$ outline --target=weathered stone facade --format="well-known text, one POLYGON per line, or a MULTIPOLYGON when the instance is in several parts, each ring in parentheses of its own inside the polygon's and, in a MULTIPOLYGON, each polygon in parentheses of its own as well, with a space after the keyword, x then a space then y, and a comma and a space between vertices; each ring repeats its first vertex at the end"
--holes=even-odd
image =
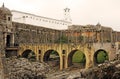
POLYGON ((13 23, 13 27, 15 28, 15 44, 18 44, 16 45, 23 43, 24 45, 24 43, 29 44, 33 44, 48 43, 53 43, 58 39, 60 35, 59 36, 60 32, 61 31, 46 28, 34 26, 32 25, 23 24, 19 23, 13 23))
POLYGON ((84 25, 86 26, 80 25, 75 25, 69 26, 68 30, 76 31, 79 32, 83 33, 84 36, 88 37, 89 34, 89 39, 93 39, 95 43, 96 42, 109 42, 113 43, 119 41, 120 41, 120 37, 118 36, 120 36, 120 32, 115 31, 111 28, 110 27, 100 26, 102 25, 98 23, 97 25, 84 25))
POLYGON ((4 44, 3 36, 2 28, 3 28, 0 24, 0 53, 2 53, 4 49, 4 45, 3 42, 4 44))

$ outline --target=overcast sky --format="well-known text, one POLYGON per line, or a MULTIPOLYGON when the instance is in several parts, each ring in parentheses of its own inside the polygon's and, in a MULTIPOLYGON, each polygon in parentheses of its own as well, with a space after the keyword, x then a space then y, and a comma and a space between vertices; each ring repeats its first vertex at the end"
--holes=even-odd
POLYGON ((16 10, 30 13, 42 16, 58 19, 63 19, 63 9, 67 7, 71 9, 71 13, 72 23, 75 24, 84 25, 91 24, 95 25, 99 22, 102 24, 100 25, 111 27, 116 30, 119 30, 120 32, 120 0, 0 0, 1 7, 4 1, 5 6, 11 10, 16 10))

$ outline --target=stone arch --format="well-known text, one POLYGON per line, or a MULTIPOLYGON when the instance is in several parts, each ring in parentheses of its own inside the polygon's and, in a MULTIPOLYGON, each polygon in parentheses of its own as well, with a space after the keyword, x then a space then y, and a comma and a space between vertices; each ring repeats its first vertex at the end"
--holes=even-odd
MULTIPOLYGON (((97 59, 97 55, 98 55, 100 51, 104 51, 104 53, 108 56, 109 56, 108 51, 107 51, 104 49, 101 49, 97 50, 94 54, 94 58, 93 56, 94 60, 94 65, 98 64, 97 59)), ((109 60, 109 57, 108 58, 109 60)))
POLYGON ((85 58, 85 62, 84 66, 85 68, 86 61, 86 57, 85 53, 77 49, 76 50, 72 50, 68 55, 68 67, 69 67, 73 64, 72 59, 73 59, 73 55, 78 51, 82 52, 84 54, 85 58))
POLYGON ((43 60, 44 62, 49 63, 50 62, 50 63, 52 62, 53 64, 51 64, 51 66, 59 66, 60 67, 62 63, 62 61, 61 60, 63 59, 61 58, 61 54, 55 50, 57 50, 50 49, 45 52, 43 56, 43 60), (56 56, 55 56, 55 60, 50 58, 50 56, 53 51, 55 51, 56 56), (50 62, 50 61, 52 61, 50 62), (54 62, 53 62, 54 61, 54 62))
POLYGON ((22 57, 27 58, 28 58, 28 59, 32 57, 33 58, 36 60, 36 55, 34 51, 30 49, 27 49, 23 51, 21 55, 22 57))
POLYGON ((47 50, 44 55, 43 60, 44 61, 49 61, 50 55, 52 52, 53 51, 55 51, 58 55, 58 52, 54 50, 47 50))

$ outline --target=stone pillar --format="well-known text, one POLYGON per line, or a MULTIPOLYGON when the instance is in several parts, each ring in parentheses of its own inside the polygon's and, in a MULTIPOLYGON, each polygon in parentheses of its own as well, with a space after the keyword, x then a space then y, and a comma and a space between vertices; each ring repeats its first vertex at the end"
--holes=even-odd
POLYGON ((35 50, 37 57, 36 55, 36 60, 39 61, 39 51, 37 47, 38 46, 35 46, 35 50))
POLYGON ((40 62, 44 62, 44 53, 46 53, 42 50, 44 49, 41 50, 41 55, 40 62))
POLYGON ((62 51, 63 57, 63 66, 65 69, 68 68, 67 63, 67 55, 66 50, 64 50, 62 51))
POLYGON ((4 36, 4 43, 6 47, 7 40, 6 42, 7 38, 7 33, 5 33, 4 36))
POLYGON ((59 48, 57 52, 59 53, 60 61, 60 70, 63 70, 63 53, 62 48, 62 44, 59 44, 59 48))
POLYGON ((65 69, 68 68, 68 60, 67 56, 65 56, 64 61, 64 67, 65 69))
POLYGON ((65 62, 65 55, 64 54, 62 55, 63 61, 63 68, 64 70, 65 62))
POLYGON ((87 69, 92 67, 92 65, 91 54, 92 54, 90 49, 86 48, 85 47, 84 51, 86 54, 86 67, 85 68, 87 69))
POLYGON ((64 56, 64 67, 65 69, 68 68, 68 60, 67 51, 66 54, 64 56))
POLYGON ((60 70, 63 70, 63 58, 61 54, 60 59, 60 70))
POLYGON ((14 45, 14 34, 12 34, 12 40, 11 41, 13 47, 14 45))

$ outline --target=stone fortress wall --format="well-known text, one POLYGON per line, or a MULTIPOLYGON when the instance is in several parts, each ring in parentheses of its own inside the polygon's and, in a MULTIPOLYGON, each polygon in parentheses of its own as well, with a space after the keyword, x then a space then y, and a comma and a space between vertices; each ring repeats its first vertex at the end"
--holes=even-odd
POLYGON ((41 27, 39 27, 31 25, 26 24, 18 23, 13 22, 13 26, 15 30, 15 44, 25 43, 28 44, 28 43, 32 44, 47 43, 51 43, 55 42, 56 39, 58 39, 60 32, 59 30, 55 30, 47 28, 41 27))

